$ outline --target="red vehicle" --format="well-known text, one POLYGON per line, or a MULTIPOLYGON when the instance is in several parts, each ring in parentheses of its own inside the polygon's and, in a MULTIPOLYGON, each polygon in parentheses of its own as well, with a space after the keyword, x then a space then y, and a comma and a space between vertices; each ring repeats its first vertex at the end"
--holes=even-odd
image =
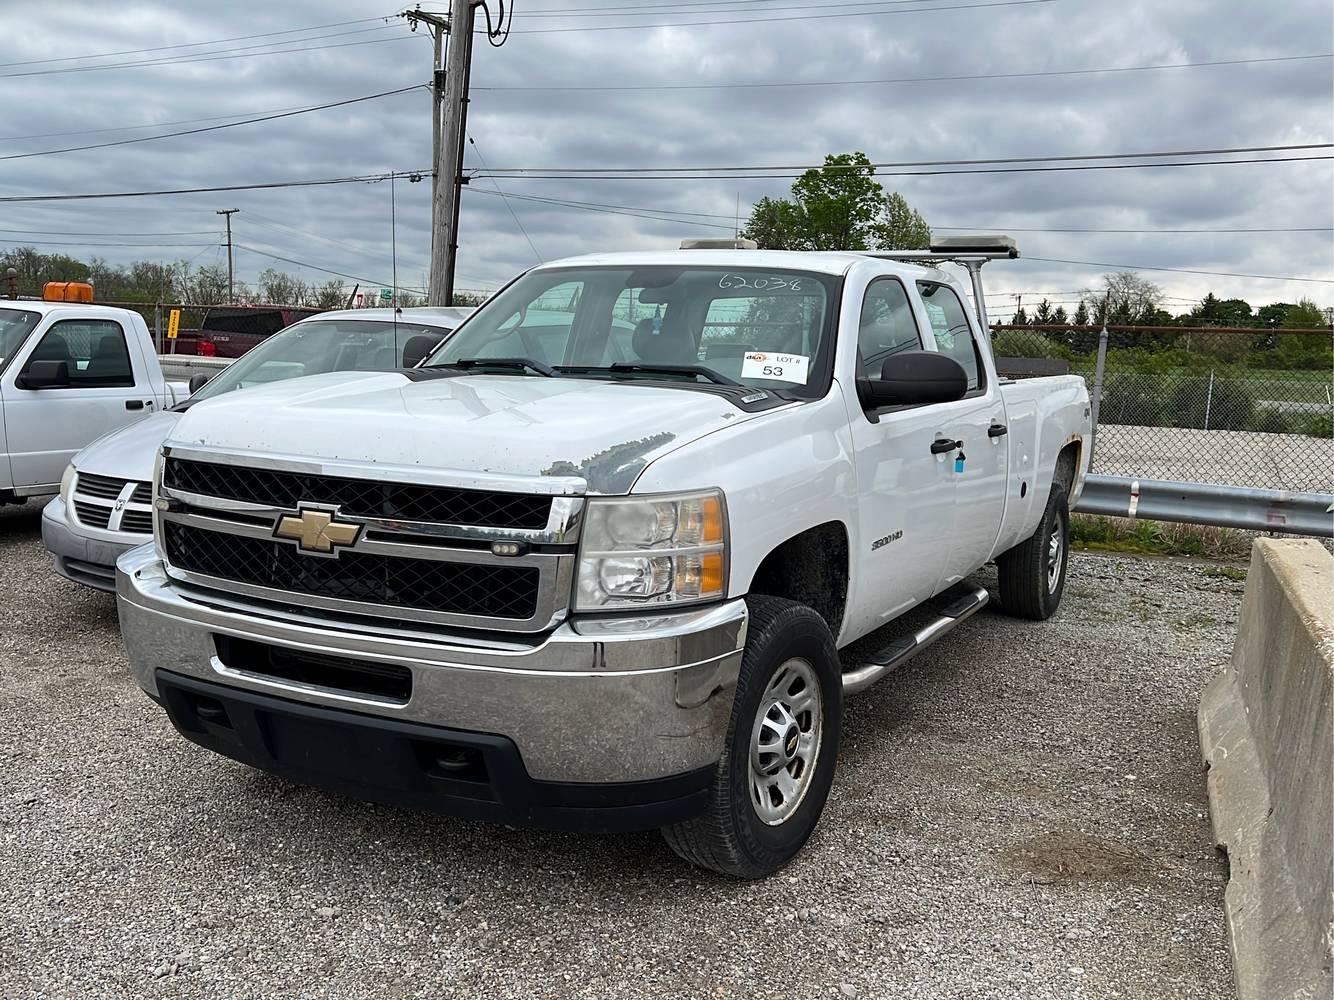
POLYGON ((317 309, 280 306, 236 306, 232 307, 212 307, 207 310, 200 329, 179 329, 174 348, 168 343, 163 348, 170 353, 228 358, 238 358, 264 340, 293 323, 322 311, 317 309))

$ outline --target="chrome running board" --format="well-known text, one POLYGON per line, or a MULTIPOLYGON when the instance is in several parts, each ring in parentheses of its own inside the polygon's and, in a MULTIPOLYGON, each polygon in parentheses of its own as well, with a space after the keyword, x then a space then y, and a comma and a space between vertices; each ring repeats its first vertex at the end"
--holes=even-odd
POLYGON ((842 676, 844 694, 853 694, 863 691, 946 634, 961 622, 969 618, 989 602, 989 594, 986 588, 965 584, 961 594, 958 588, 947 591, 927 604, 940 616, 916 631, 897 638, 862 662, 845 670, 842 676), (943 598, 946 603, 937 605, 943 598))

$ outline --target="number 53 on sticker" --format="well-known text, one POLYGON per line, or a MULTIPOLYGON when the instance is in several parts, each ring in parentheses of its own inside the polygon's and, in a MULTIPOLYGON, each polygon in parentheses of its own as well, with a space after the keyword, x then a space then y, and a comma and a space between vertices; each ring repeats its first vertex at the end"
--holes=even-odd
POLYGON ((800 355, 768 352, 749 352, 744 355, 741 373, 742 378, 770 379, 805 385, 808 379, 809 357, 800 355))

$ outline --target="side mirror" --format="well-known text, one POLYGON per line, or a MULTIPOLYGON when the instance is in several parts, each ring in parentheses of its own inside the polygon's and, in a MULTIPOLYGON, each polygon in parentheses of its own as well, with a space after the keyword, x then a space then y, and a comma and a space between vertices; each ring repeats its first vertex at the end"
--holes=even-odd
POLYGON ((962 366, 952 358, 936 352, 916 351, 900 353, 889 358, 883 363, 880 379, 866 379, 861 385, 860 394, 867 409, 893 405, 918 405, 953 401, 962 398, 968 390, 968 377, 962 366))
POLYGON ((22 375, 20 387, 27 389, 67 388, 71 384, 68 363, 64 361, 48 361, 32 361, 22 375))
POLYGON ((443 339, 428 335, 420 334, 412 337, 407 341, 403 349, 402 368, 415 368, 428 356, 443 339))
POLYGON ((202 372, 197 372, 190 377, 188 384, 189 395, 193 395, 206 385, 212 377, 202 372))

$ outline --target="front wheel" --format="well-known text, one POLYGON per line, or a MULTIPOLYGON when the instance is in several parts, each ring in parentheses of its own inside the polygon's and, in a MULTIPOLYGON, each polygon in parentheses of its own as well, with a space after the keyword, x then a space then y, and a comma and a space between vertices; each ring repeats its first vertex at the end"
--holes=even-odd
POLYGON ((700 817, 663 829, 664 838, 677 854, 691 863, 739 878, 754 879, 767 876, 785 865, 804 845, 818 821, 833 780, 841 729, 842 697, 841 670, 832 635, 822 617, 809 607, 772 596, 748 597, 748 634, 724 750, 715 774, 706 811, 700 817))
POLYGON ((1004 611, 1013 616, 1033 620, 1045 620, 1055 613, 1060 603, 1065 585, 1069 543, 1069 516, 1066 489, 1059 483, 1054 483, 1042 520, 1031 537, 998 557, 997 563, 1001 602, 1004 611))

